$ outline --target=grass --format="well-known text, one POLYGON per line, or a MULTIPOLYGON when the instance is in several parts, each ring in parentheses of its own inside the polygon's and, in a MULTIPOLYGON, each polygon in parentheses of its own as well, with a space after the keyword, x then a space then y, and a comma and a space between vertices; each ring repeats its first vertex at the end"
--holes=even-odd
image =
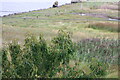
POLYGON ((95 37, 103 38, 101 37, 107 38, 105 37, 113 39, 115 38, 116 40, 118 37, 118 33, 111 32, 107 31, 93 30, 95 29, 86 28, 86 26, 90 25, 87 23, 84 24, 83 22, 82 24, 78 22, 77 21, 73 23, 74 22, 69 22, 65 21, 67 22, 59 21, 61 22, 57 21, 57 22, 52 23, 48 22, 39 24, 43 26, 41 26, 36 28, 37 27, 29 27, 25 28, 16 26, 12 26, 2 25, 3 27, 3 44, 7 43, 6 42, 8 43, 13 40, 16 39, 17 39, 21 42, 19 43, 24 43, 24 40, 26 33, 32 33, 38 35, 40 34, 38 33, 42 33, 45 37, 45 39, 50 40, 51 38, 51 37, 55 36, 58 30, 61 29, 69 31, 73 33, 73 39, 74 41, 78 41, 82 39, 89 38, 97 38, 95 37))
POLYGON ((81 60, 84 60, 82 59, 87 60, 89 58, 93 57, 97 57, 97 59, 103 62, 115 64, 117 64, 118 60, 117 62, 118 58, 117 59, 118 54, 118 48, 119 50, 118 44, 119 44, 118 40, 103 39, 93 38, 94 39, 89 38, 91 39, 85 39, 80 41, 78 45, 79 47, 79 55, 81 56, 81 60))
POLYGON ((105 76, 102 77, 104 78, 118 78, 118 67, 119 69, 118 63, 119 65, 118 61, 119 63, 118 58, 118 52, 119 54, 118 50, 120 49, 118 43, 119 45, 119 41, 117 40, 110 39, 106 39, 102 38, 104 39, 94 38, 93 39, 91 38, 89 39, 85 39, 81 40, 78 44, 79 48, 78 46, 78 52, 75 57, 76 58, 80 61, 85 62, 91 62, 91 58, 95 58, 96 59, 95 61, 97 60, 104 63, 109 64, 109 67, 107 69, 107 75, 105 76))
MULTIPOLYGON (((96 30, 88 28, 85 27, 90 25, 88 24, 95 23, 99 23, 105 22, 107 25, 108 21, 100 21, 105 18, 97 18, 90 16, 83 16, 72 14, 70 13, 88 12, 94 13, 99 13, 105 10, 103 9, 99 11, 98 9, 90 9, 89 7, 95 6, 96 4, 103 5, 100 3, 96 3, 94 6, 94 3, 83 3, 84 8, 82 9, 80 9, 79 5, 82 3, 77 3, 79 4, 65 5, 58 8, 51 8, 42 10, 34 11, 31 12, 14 15, 9 16, 5 17, 2 17, 3 29, 3 44, 6 44, 4 43, 9 42, 14 39, 17 39, 21 42, 19 43, 23 43, 23 40, 25 36, 25 34, 30 32, 34 34, 44 33, 42 34, 46 36, 46 39, 50 40, 50 36, 51 37, 55 36, 56 32, 60 29, 67 30, 73 33, 73 39, 74 41, 78 41, 82 39, 83 38, 105 37, 110 38, 118 38, 118 34, 114 32, 105 31, 101 30, 96 30), (91 20, 93 19, 94 21, 89 21, 89 19, 91 20), (99 21, 95 21, 96 20, 101 20, 99 21), (27 18, 29 19, 24 19, 27 18), (84 20, 79 20, 82 19, 84 20), (38 15, 38 19, 37 17, 38 15), (16 35, 17 33, 17 37, 16 35), (112 36, 113 35, 115 36, 112 36)), ((109 22, 113 23, 117 24, 117 22, 109 21, 109 22)), ((107 14, 108 12, 112 12, 109 10, 105 12, 107 14)))
POLYGON ((89 24, 88 28, 91 28, 101 30, 105 30, 113 32, 120 32, 119 28, 118 27, 118 23, 114 23, 106 22, 108 23, 101 22, 103 23, 97 22, 99 23, 93 23, 89 24))
MULTIPOLYGON (((116 40, 118 39, 118 33, 119 35, 118 28, 118 22, 112 21, 103 21, 107 18, 105 17, 101 18, 92 16, 81 16, 77 14, 82 13, 89 13, 104 14, 107 16, 119 17, 118 16, 118 10, 116 10, 116 5, 113 3, 98 2, 98 3, 93 2, 87 3, 83 2, 85 3, 70 4, 72 5, 64 5, 57 8, 52 8, 40 10, 33 11, 26 13, 17 14, 4 17, 0 17, 2 20, 2 25, 1 25, 3 30, 2 32, 3 36, 2 34, 3 47, 4 46, 11 42, 12 40, 17 39, 18 39, 19 43, 22 44, 24 43, 24 40, 27 33, 31 33, 36 35, 37 36, 41 33, 44 35, 47 42, 50 42, 53 37, 57 34, 58 30, 62 29, 63 30, 72 32, 73 34, 72 40, 75 42, 77 42, 84 41, 78 45, 81 47, 80 48, 79 53, 83 50, 82 52, 86 54, 81 54, 81 59, 95 56, 99 56, 99 60, 100 60, 108 59, 108 62, 110 62, 109 58, 113 61, 117 55, 115 45, 111 45, 112 44, 116 44, 116 40), (111 53, 111 55, 109 55, 108 54, 108 58, 105 58, 106 57, 105 54, 102 58, 103 52, 105 50, 109 53, 111 53), (99 43, 101 42, 101 39, 105 39, 103 43, 99 43), (102 54, 99 54, 98 50, 102 52, 102 54), (114 57, 109 57, 114 53, 114 57), (112 53, 113 48, 116 51, 112 53), (96 43, 94 39, 96 39, 98 40, 96 43), (81 9, 81 4, 82 4, 83 7, 81 9), (110 45, 112 46, 115 48, 110 47, 110 45), (113 8, 115 9, 111 8, 111 4, 113 8), (108 39, 108 42, 105 40, 108 39), (98 47, 96 50, 96 46, 98 47), (87 41, 87 42, 83 42, 85 41, 87 41), (107 4, 106 6, 104 5, 107 4)), ((117 70, 116 68, 110 68, 110 71, 106 78, 113 78, 118 76, 117 74, 117 70), (115 69, 116 69, 115 71, 111 71, 115 69)), ((74 61, 73 63, 70 64, 74 64, 74 61)))
POLYGON ((114 72, 106 76, 106 78, 118 78, 118 72, 116 72, 118 71, 114 72))

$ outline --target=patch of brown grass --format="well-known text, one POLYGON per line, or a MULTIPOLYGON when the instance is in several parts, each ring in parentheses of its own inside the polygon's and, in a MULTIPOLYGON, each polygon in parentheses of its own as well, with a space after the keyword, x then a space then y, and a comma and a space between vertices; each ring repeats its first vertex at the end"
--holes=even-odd
POLYGON ((104 22, 99 22, 97 23, 90 23, 88 27, 89 28, 97 29, 110 31, 113 32, 120 32, 120 28, 119 30, 118 25, 117 23, 104 22))
POLYGON ((3 35, 2 40, 3 41, 2 44, 5 45, 8 43, 9 43, 15 39, 17 39, 21 45, 22 44, 24 43, 25 36, 30 33, 31 34, 38 36, 38 35, 42 34, 46 37, 44 38, 48 40, 48 41, 54 36, 57 34, 57 31, 53 29, 52 30, 48 28, 32 28, 30 27, 26 28, 14 26, 10 26, 5 25, 1 26, 3 27, 2 34, 3 35))
POLYGON ((118 5, 113 5, 105 4, 99 7, 102 9, 109 9, 114 10, 118 10, 118 5))

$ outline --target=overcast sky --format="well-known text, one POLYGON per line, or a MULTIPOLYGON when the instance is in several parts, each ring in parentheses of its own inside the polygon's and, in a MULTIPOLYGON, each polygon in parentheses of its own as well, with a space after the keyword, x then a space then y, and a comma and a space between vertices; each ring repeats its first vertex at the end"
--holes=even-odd
POLYGON ((52 2, 56 1, 61 2, 70 2, 72 0, 0 0, 2 2, 52 2))

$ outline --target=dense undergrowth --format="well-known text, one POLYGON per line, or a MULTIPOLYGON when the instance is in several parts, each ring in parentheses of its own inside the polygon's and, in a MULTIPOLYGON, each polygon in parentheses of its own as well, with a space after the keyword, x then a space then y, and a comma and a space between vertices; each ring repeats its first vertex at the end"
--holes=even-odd
POLYGON ((2 64, 3 72, 2 77, 5 78, 40 78, 38 77, 54 78, 98 78, 106 76, 109 72, 108 69, 111 63, 112 64, 117 64, 118 49, 118 42, 117 40, 97 39, 88 39, 82 40, 78 43, 74 43, 71 38, 71 34, 69 32, 65 32, 61 30, 58 33, 58 34, 59 35, 52 39, 50 44, 46 43, 46 41, 41 34, 40 36, 29 35, 26 37, 24 45, 20 45, 17 41, 14 41, 7 46, 8 47, 3 49, 3 54, 2 59, 3 57, 2 64))

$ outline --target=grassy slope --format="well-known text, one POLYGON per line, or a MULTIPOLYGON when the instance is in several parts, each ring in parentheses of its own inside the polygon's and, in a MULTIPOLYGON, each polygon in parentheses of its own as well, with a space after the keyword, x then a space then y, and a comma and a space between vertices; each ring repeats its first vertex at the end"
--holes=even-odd
MULTIPOLYGON (((98 18, 90 16, 82 16, 75 14, 70 14, 73 13, 82 13, 80 12, 87 13, 101 13, 106 14, 112 16, 117 16, 118 11, 116 10, 112 10, 108 9, 108 10, 98 8, 105 3, 82 3, 82 8, 80 7, 81 3, 77 3, 79 4, 65 5, 58 8, 52 8, 41 10, 34 11, 27 13, 17 14, 19 15, 13 15, 5 17, 2 18, 3 22, 3 26, 2 24, 3 30, 3 45, 4 45, 12 40, 17 39, 21 42, 19 43, 23 43, 23 41, 25 37, 26 33, 32 33, 38 35, 41 33, 45 36, 45 38, 49 41, 51 38, 52 37, 56 35, 58 30, 61 29, 65 30, 70 31, 73 33, 73 39, 74 41, 78 41, 85 38, 105 38, 118 39, 118 33, 116 32, 112 32, 104 30, 99 30, 85 27, 87 26, 91 23, 103 22, 107 24, 108 23, 112 23, 117 24, 117 22, 111 21, 94 21, 97 20, 103 20, 106 18, 98 18), (79 19, 86 19, 86 21, 82 21, 79 19), (93 21, 89 21, 89 19, 96 19, 93 21)), ((113 72, 115 73, 110 74, 106 77, 114 77, 118 74, 115 74, 118 72, 113 72), (111 76, 112 74, 116 75, 115 76, 111 76)), ((110 5, 109 3, 106 4, 110 5)))
MULTIPOLYGON (((89 25, 89 23, 96 22, 104 22, 108 23, 109 22, 114 23, 111 21, 94 21, 97 20, 104 20, 104 18, 100 18, 89 16, 82 16, 75 14, 70 14, 73 13, 79 13, 83 12, 88 13, 104 13, 109 15, 113 15, 113 10, 109 10, 109 8, 106 12, 104 9, 91 9, 94 7, 98 7, 98 8, 104 3, 82 3, 83 7, 84 6, 81 10, 80 5, 81 5, 79 2, 78 4, 66 5, 62 6, 58 8, 51 8, 43 10, 34 11, 27 13, 23 13, 21 14, 4 17, 2 18, 3 22, 3 41, 7 42, 14 39, 15 38, 19 39, 21 43, 23 41, 25 34, 29 32, 37 34, 42 33, 46 36, 46 39, 50 39, 50 37, 55 35, 58 30, 61 29, 67 30, 73 32, 73 38, 75 41, 79 41, 82 38, 100 37, 104 37, 113 38, 117 39, 117 35, 119 34, 111 32, 102 30, 96 30, 89 28, 87 28, 85 27, 89 25), (83 19, 87 21, 82 21, 79 19, 83 19), (93 21, 88 21, 90 20, 95 20, 93 21), (112 36, 113 35, 115 36, 112 36)), ((116 14, 118 12, 114 10, 114 14, 116 14)), ((117 24, 117 22, 113 22, 116 24, 117 24)))

